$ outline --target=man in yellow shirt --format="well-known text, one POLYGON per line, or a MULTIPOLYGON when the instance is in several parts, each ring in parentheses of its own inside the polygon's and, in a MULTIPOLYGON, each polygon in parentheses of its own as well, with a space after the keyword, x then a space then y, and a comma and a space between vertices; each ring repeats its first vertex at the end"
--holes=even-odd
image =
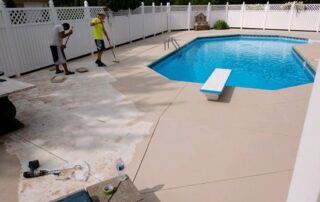
POLYGON ((103 41, 103 36, 104 34, 109 42, 110 40, 106 31, 104 27, 104 20, 106 16, 105 12, 99 12, 97 17, 92 19, 91 24, 94 38, 97 49, 97 60, 94 62, 100 67, 106 66, 101 60, 101 58, 103 51, 105 48, 104 39, 103 41))

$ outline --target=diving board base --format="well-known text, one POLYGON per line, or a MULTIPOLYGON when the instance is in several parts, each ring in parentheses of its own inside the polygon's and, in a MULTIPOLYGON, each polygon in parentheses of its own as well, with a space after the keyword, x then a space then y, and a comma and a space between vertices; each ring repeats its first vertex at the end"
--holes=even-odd
POLYGON ((219 94, 215 93, 202 92, 206 97, 208 101, 217 101, 219 98, 219 94))

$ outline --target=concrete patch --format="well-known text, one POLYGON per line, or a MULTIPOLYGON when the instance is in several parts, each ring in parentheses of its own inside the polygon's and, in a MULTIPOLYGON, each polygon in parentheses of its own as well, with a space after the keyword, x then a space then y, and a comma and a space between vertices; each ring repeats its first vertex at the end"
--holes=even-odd
POLYGON ((17 108, 17 118, 23 122, 26 126, 6 139, 7 148, 9 152, 18 156, 22 166, 22 170, 27 170, 28 161, 39 159, 41 164, 41 169, 55 169, 66 163, 81 160, 88 162, 91 170, 91 176, 87 182, 63 181, 57 181, 53 176, 47 176, 31 179, 20 178, 19 195, 19 201, 47 201, 82 188, 86 186, 111 177, 115 175, 115 160, 120 157, 127 163, 131 162, 135 150, 135 146, 147 135, 152 124, 138 119, 144 114, 137 110, 133 103, 125 99, 125 97, 113 88, 111 84, 115 79, 103 69, 91 68, 89 73, 69 76, 65 83, 51 84, 50 79, 50 72, 44 70, 24 76, 22 80, 35 84, 37 88, 25 93, 16 94, 12 99, 17 108))

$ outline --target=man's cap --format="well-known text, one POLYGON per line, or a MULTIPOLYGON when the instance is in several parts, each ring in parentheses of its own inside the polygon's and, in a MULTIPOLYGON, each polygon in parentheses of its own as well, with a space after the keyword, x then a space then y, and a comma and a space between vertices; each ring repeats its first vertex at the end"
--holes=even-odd
POLYGON ((104 11, 100 11, 99 13, 98 11, 98 15, 102 15, 106 16, 106 13, 104 11))

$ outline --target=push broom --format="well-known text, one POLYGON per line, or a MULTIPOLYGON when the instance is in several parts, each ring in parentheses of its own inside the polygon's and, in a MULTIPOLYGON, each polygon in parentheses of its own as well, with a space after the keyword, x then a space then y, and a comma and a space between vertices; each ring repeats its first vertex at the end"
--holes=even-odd
POLYGON ((118 63, 121 61, 117 60, 114 50, 114 46, 112 46, 109 40, 108 40, 110 47, 112 47, 111 51, 112 51, 114 59, 113 61, 114 63, 118 63))

